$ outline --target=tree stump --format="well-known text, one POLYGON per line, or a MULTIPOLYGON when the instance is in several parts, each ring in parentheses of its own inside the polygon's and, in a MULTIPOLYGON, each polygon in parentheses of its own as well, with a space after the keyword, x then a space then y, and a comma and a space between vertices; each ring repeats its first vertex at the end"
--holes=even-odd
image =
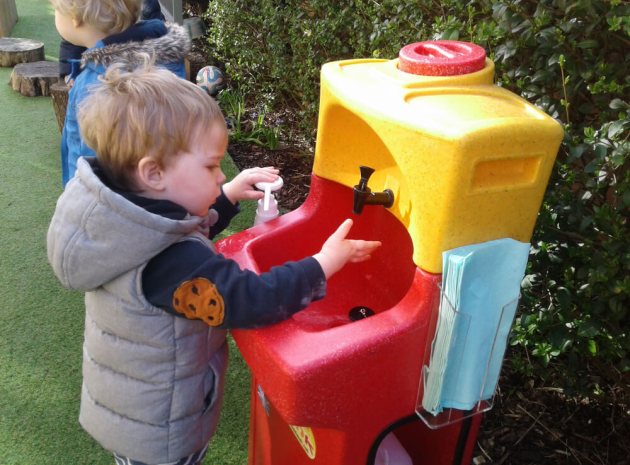
POLYGON ((16 5, 15 0, 0 0, 0 37, 8 36, 11 32, 18 19, 17 9, 16 5))
POLYGON ((53 106, 59 129, 62 132, 64 125, 68 99, 68 93, 70 88, 62 79, 59 82, 55 83, 50 86, 50 93, 53 106))
POLYGON ((0 67, 11 67, 17 64, 34 62, 44 60, 44 46, 43 42, 21 38, 9 38, 5 37, 0 39, 0 67))
POLYGON ((50 86, 59 81, 59 63, 50 61, 40 61, 32 63, 20 63, 15 66, 11 75, 11 83, 13 90, 19 91, 22 95, 31 97, 40 95, 45 96, 50 96, 50 86))

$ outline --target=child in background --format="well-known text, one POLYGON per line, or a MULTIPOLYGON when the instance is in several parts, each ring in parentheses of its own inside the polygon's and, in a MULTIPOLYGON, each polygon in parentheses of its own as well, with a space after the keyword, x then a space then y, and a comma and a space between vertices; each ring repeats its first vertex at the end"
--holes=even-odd
POLYGON ((92 156, 94 152, 81 138, 77 115, 77 107, 109 65, 116 62, 123 62, 135 65, 141 61, 140 57, 146 54, 152 55, 156 63, 167 68, 181 77, 185 77, 185 69, 184 60, 191 47, 190 39, 185 29, 177 24, 166 24, 160 20, 137 21, 140 16, 143 0, 51 0, 55 13, 55 25, 63 39, 75 45, 88 48, 81 56, 81 68, 69 77, 75 81, 70 89, 61 144, 62 180, 64 187, 75 172, 77 161, 80 156, 92 156))
POLYGON ((326 294, 326 281, 347 263, 367 260, 381 242, 345 239, 353 223, 348 219, 324 242, 320 252, 298 261, 282 264, 260 275, 240 268, 237 263, 216 253, 209 238, 224 228, 238 211, 238 201, 263 197, 253 186, 258 182, 273 182, 279 174, 271 167, 245 170, 228 183, 220 167, 228 142, 225 120, 216 102, 201 89, 163 69, 145 66, 129 73, 118 63, 109 67, 101 84, 82 102, 78 117, 85 142, 95 149, 97 158, 80 158, 77 173, 60 197, 48 232, 48 258, 59 280, 68 288, 85 291, 86 312, 80 423, 102 446, 114 453, 117 463, 130 465, 200 464, 218 423, 227 359, 226 329, 253 328, 280 322, 326 294))
MULTIPOLYGON (((74 78, 79 74, 80 70, 79 66, 82 53, 87 50, 86 47, 78 46, 63 39, 60 42, 59 56, 60 78, 69 78, 65 81, 70 85, 72 85, 74 78)), ((148 20, 157 19, 163 21, 166 19, 162 13, 160 4, 158 0, 144 0, 142 3, 142 11, 141 20, 148 20)))

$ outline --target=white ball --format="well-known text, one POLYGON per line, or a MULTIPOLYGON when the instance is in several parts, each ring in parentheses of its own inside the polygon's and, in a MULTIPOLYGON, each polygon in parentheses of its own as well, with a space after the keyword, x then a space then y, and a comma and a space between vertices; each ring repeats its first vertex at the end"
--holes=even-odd
POLYGON ((214 66, 205 66, 198 71, 196 78, 196 84, 212 96, 214 96, 225 87, 225 81, 224 76, 220 69, 214 66))

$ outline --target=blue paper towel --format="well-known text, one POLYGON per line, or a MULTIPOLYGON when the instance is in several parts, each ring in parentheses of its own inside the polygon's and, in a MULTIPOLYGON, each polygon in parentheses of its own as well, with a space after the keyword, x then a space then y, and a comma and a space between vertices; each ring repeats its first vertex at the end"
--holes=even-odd
POLYGON ((528 259, 529 244, 509 239, 501 239, 457 248, 443 254, 443 292, 435 338, 433 342, 429 367, 424 369, 424 388, 423 407, 435 415, 447 407, 470 411, 480 400, 487 400, 494 394, 501 367, 509 333, 518 301, 520 286, 528 259))

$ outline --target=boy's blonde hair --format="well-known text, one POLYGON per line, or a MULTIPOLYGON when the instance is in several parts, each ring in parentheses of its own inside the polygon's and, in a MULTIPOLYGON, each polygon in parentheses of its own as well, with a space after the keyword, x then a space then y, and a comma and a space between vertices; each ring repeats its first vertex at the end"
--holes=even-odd
POLYGON ((142 0, 50 0, 55 10, 63 15, 90 25, 106 33, 117 33, 123 31, 138 21, 142 10, 142 0))
POLYGON ((95 152, 103 170, 112 184, 121 189, 133 191, 137 189, 135 182, 135 171, 142 157, 151 156, 163 169, 178 153, 190 150, 191 139, 200 131, 207 130, 215 124, 220 124, 225 128, 225 120, 217 103, 204 91, 193 83, 178 77, 166 69, 152 66, 147 55, 144 65, 130 72, 122 63, 115 63, 108 68, 100 83, 91 88, 89 95, 81 102, 78 112, 78 120, 82 138, 95 152))

